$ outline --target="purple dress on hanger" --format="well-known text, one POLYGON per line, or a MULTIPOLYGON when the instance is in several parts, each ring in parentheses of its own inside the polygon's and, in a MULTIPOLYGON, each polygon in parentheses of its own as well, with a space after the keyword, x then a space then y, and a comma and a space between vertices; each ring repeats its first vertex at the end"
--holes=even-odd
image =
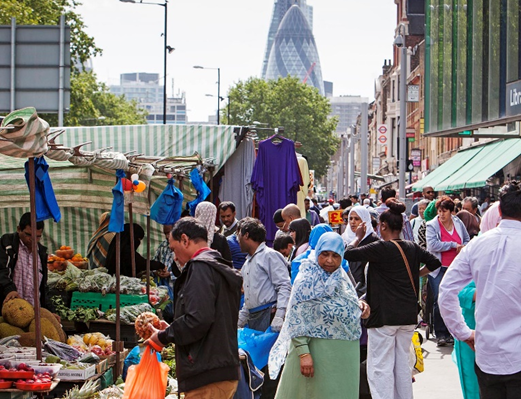
POLYGON ((259 218, 266 227, 267 235, 266 240, 269 246, 273 241, 277 228, 273 221, 273 215, 275 211, 286 206, 288 203, 297 203, 297 194, 302 184, 303 184, 296 155, 293 141, 279 136, 282 142, 278 143, 272 142, 273 136, 260 142, 258 148, 258 152, 251 179, 252 186, 256 193, 256 198, 259 208, 259 218))

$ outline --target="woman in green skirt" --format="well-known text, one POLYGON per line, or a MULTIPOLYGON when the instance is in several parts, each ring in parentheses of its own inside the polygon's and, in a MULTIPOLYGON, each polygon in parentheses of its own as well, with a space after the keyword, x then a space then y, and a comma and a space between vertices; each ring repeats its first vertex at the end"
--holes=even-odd
POLYGON ((345 271, 340 266, 343 260, 344 244, 340 235, 329 232, 322 235, 317 244, 315 258, 303 261, 293 287, 285 321, 279 337, 271 351, 269 361, 270 378, 275 379, 278 375, 283 364, 285 364, 275 399, 302 399, 335 398, 358 399, 359 387, 359 359, 360 317, 369 317, 369 306, 364 302, 358 300, 355 290, 345 271))

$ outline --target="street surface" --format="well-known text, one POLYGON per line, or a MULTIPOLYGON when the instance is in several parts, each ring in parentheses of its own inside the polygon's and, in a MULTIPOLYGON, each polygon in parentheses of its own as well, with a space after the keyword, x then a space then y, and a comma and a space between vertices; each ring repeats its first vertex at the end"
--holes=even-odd
POLYGON ((424 372, 415 376, 416 381, 413 385, 414 399, 463 399, 460 384, 458 370, 451 357, 453 346, 449 345, 445 347, 437 348, 435 339, 431 337, 429 341, 425 341, 425 333, 422 329, 421 333, 424 339, 422 346, 424 353, 424 364, 425 368, 424 372))

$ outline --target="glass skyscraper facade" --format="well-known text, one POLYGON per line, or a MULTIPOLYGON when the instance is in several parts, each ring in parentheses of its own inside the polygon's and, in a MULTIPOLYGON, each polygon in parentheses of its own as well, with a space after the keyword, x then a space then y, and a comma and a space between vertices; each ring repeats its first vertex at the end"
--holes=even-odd
POLYGON ((311 29, 313 28, 313 7, 306 4, 306 0, 276 0, 274 6, 272 18, 268 34, 267 45, 265 55, 263 62, 262 73, 261 75, 264 80, 266 78, 266 74, 269 56, 271 51, 272 45, 281 22, 290 7, 295 4, 299 5, 305 16, 311 29))
POLYGON ((301 8, 297 4, 293 4, 286 13, 279 26, 272 45, 264 78, 268 80, 289 76, 295 76, 318 89, 320 94, 324 95, 324 86, 323 82, 320 62, 316 45, 311 28, 301 8))
POLYGON ((425 0, 426 31, 425 36, 426 49, 425 64, 425 129, 426 133, 434 133, 450 129, 468 126, 503 118, 506 112, 506 84, 521 79, 521 53, 520 49, 521 37, 521 4, 519 0, 443 0, 425 0))

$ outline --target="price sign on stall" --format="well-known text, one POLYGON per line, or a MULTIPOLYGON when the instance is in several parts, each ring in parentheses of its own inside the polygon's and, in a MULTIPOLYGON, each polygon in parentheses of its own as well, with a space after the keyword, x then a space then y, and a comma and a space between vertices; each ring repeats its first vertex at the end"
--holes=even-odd
POLYGON ((344 212, 341 210, 336 210, 332 211, 329 211, 328 214, 328 221, 330 225, 334 225, 343 224, 342 213, 344 212))

